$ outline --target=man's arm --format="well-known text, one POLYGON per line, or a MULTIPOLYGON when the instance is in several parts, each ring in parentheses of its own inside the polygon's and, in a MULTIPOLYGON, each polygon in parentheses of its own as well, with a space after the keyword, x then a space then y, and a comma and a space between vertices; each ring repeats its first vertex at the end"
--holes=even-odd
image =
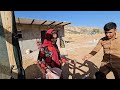
POLYGON ((86 55, 81 59, 83 60, 87 60, 91 58, 93 56, 101 49, 102 45, 101 44, 102 40, 100 39, 97 44, 95 48, 87 55, 86 55))
POLYGON ((102 40, 100 39, 97 44, 95 48, 88 54, 91 54, 93 57, 98 51, 99 53, 99 51, 102 47, 102 43, 101 45, 102 40))

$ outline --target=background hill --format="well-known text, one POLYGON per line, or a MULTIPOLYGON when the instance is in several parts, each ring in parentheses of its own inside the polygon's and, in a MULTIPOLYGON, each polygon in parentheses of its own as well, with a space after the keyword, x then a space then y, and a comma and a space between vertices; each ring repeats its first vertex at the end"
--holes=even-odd
POLYGON ((74 34, 91 34, 100 33, 98 34, 103 33, 103 29, 96 27, 87 27, 73 26, 65 26, 65 33, 74 34))

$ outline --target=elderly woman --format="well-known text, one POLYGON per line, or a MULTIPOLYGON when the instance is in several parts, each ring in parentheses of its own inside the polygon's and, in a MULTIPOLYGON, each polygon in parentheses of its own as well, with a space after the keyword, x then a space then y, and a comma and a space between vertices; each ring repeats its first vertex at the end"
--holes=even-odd
POLYGON ((56 44, 58 36, 58 31, 54 29, 49 29, 46 33, 45 38, 43 44, 41 44, 40 49, 39 56, 38 57, 38 61, 44 61, 45 62, 45 66, 49 66, 51 68, 57 68, 61 69, 61 61, 60 54, 57 44, 56 44))

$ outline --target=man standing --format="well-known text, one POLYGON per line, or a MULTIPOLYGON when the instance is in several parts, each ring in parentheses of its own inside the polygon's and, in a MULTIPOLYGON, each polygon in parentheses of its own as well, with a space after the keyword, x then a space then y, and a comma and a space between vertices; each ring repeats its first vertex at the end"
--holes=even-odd
POLYGON ((96 79, 106 79, 106 75, 111 71, 112 71, 115 77, 115 79, 120 79, 120 39, 117 35, 116 29, 117 27, 116 23, 112 22, 110 22, 106 24, 105 25, 104 27, 105 37, 101 38, 94 49, 87 55, 86 55, 81 59, 83 60, 87 60, 93 56, 102 48, 103 48, 104 55, 101 64, 99 71, 95 73, 96 79))

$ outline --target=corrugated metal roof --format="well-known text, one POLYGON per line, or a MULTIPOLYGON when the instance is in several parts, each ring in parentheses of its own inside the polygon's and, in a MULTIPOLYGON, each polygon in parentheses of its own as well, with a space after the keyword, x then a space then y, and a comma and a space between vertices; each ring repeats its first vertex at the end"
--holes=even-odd
POLYGON ((38 25, 59 25, 64 26, 72 23, 68 22, 70 23, 66 22, 61 22, 55 21, 41 20, 32 19, 24 18, 16 18, 16 23, 19 24, 29 24, 33 25, 31 24, 38 25))

